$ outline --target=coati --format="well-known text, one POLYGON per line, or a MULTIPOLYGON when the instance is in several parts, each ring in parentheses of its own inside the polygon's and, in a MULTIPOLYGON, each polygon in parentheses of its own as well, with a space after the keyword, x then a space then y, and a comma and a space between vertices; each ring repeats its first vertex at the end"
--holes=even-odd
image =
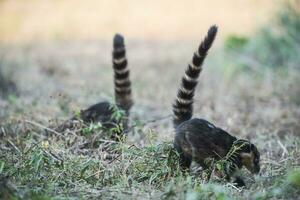
POLYGON ((244 165, 251 173, 258 173, 260 170, 260 155, 255 145, 246 140, 238 139, 220 128, 216 127, 211 123, 203 119, 193 118, 192 120, 193 110, 193 98, 199 75, 202 69, 203 62, 217 34, 217 26, 214 25, 210 27, 206 37, 201 43, 198 49, 194 54, 192 61, 188 66, 182 79, 173 108, 174 117, 173 122, 176 133, 174 141, 174 146, 180 155, 180 166, 184 169, 189 169, 192 159, 205 169, 210 168, 207 165, 207 159, 212 159, 216 161, 226 158, 227 164, 224 168, 225 178, 229 181, 231 177, 235 177, 235 183, 239 186, 244 186, 245 184, 242 178, 236 176, 235 172, 244 165), (233 154, 229 155, 229 153, 234 149, 235 151, 233 154))
MULTIPOLYGON (((129 76, 129 69, 127 66, 128 63, 126 57, 126 52, 123 35, 116 34, 113 39, 113 50, 112 55, 113 59, 114 79, 115 101, 117 108, 124 112, 125 116, 120 119, 124 130, 126 131, 128 127, 128 120, 130 109, 133 104, 131 88, 131 82, 129 76)), ((101 122, 104 127, 109 128, 113 127, 117 124, 119 124, 119 121, 113 117, 114 110, 114 106, 110 102, 104 101, 91 106, 85 110, 80 112, 80 117, 83 121, 88 123, 93 122, 101 122)))

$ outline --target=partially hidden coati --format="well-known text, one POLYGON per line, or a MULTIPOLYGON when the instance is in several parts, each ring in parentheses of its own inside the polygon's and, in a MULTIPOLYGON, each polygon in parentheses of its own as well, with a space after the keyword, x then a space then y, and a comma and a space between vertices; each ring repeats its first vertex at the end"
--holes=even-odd
POLYGON ((200 165, 204 169, 210 168, 207 165, 207 159, 212 159, 216 161, 226 158, 227 163, 224 169, 225 178, 229 181, 233 177, 235 178, 234 182, 239 186, 244 186, 245 184, 242 178, 236 175, 237 170, 244 166, 252 173, 258 173, 260 170, 260 155, 256 146, 249 141, 236 138, 220 128, 203 119, 196 118, 192 118, 193 112, 193 99, 198 78, 201 71, 203 62, 217 34, 217 26, 214 25, 210 27, 206 37, 201 43, 197 51, 194 53, 192 61, 188 66, 182 79, 173 108, 174 117, 173 122, 176 133, 174 141, 174 146, 180 156, 180 166, 184 169, 189 169, 192 161, 194 161, 200 165), (228 154, 235 148, 235 152, 231 155, 228 154))
POLYGON ((91 106, 85 110, 80 111, 80 117, 83 121, 88 123, 93 122, 101 122, 104 127, 109 128, 113 127, 121 122, 123 126, 124 131, 127 131, 128 127, 128 120, 130 109, 133 104, 131 87, 131 83, 129 75, 129 69, 127 66, 128 63, 126 57, 126 52, 123 35, 116 34, 113 39, 113 50, 112 54, 113 60, 112 59, 113 64, 114 74, 114 83, 115 101, 117 108, 124 112, 125 116, 122 117, 121 121, 119 121, 113 117, 114 105, 107 101, 101 102, 91 106))

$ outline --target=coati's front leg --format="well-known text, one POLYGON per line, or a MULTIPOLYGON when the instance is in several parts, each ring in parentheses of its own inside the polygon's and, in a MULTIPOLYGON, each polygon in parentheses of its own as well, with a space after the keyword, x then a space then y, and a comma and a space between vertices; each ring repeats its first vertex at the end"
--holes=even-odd
MULTIPOLYGON (((234 185, 238 187, 242 187, 246 186, 244 180, 239 176, 235 176, 234 179, 233 184, 234 182, 234 185)), ((227 175, 226 177, 225 177, 228 182, 232 181, 231 180, 231 177, 227 175)))
POLYGON ((180 165, 183 170, 189 170, 190 168, 191 162, 192 162, 191 158, 187 157, 182 153, 181 155, 180 153, 180 165))
POLYGON ((177 151, 179 155, 179 164, 181 169, 185 171, 189 170, 190 168, 190 167, 192 160, 190 157, 184 155, 183 151, 182 151, 181 147, 180 147, 175 144, 175 146, 174 144, 175 148, 177 151))
POLYGON ((245 182, 244 181, 240 176, 236 176, 234 182, 233 183, 238 187, 244 187, 245 186, 245 182))
POLYGON ((237 175, 237 170, 239 170, 239 168, 233 164, 230 164, 230 165, 226 171, 225 174, 226 174, 225 179, 230 182, 232 177, 234 181, 233 182, 237 187, 241 187, 245 186, 245 182, 244 181, 241 177, 237 175))

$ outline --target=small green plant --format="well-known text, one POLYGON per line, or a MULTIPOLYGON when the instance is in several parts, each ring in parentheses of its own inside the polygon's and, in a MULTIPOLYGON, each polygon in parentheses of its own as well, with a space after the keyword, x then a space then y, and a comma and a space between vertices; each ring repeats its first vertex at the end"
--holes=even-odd
POLYGON ((49 171, 52 167, 56 167, 60 168, 63 167, 61 160, 57 159, 49 150, 48 152, 48 145, 44 145, 47 143, 41 143, 31 149, 29 154, 29 152, 27 152, 29 156, 27 160, 24 162, 26 170, 27 169, 33 172, 38 176, 39 176, 39 172, 43 169, 49 169, 49 171))
POLYGON ((77 119, 81 119, 81 110, 76 110, 74 115, 75 115, 76 120, 77 119))
POLYGON ((117 122, 121 122, 122 120, 126 115, 125 116, 125 111, 121 109, 115 104, 112 104, 111 103, 110 108, 112 112, 111 119, 117 121, 117 122))
MULTIPOLYGON (((106 131, 107 131, 109 136, 111 137, 113 136, 117 136, 118 138, 118 135, 124 131, 123 124, 119 123, 121 124, 113 124, 113 125, 112 127, 107 129, 106 131)), ((119 139, 121 139, 120 137, 119 139)))
POLYGON ((221 178, 227 177, 226 176, 226 175, 231 169, 236 168, 234 161, 234 160, 238 155, 238 154, 241 149, 245 144, 244 143, 240 145, 233 145, 229 151, 224 158, 220 158, 222 159, 216 161, 216 160, 212 158, 208 158, 204 161, 207 166, 209 166, 209 168, 205 170, 204 171, 204 176, 210 178, 211 174, 214 172, 218 172, 218 175, 219 173, 221 178))
POLYGON ((99 122, 95 123, 91 123, 87 125, 89 126, 83 128, 82 130, 82 134, 87 136, 90 135, 94 134, 95 132, 103 130, 103 125, 99 122))

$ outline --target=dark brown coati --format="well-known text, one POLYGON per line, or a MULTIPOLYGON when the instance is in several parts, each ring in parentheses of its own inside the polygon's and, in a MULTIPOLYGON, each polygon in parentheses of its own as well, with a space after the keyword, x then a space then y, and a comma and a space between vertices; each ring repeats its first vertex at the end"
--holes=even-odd
MULTIPOLYGON (((113 50, 112 54, 113 60, 112 59, 113 64, 114 74, 114 82, 115 98, 116 106, 119 110, 124 111, 124 116, 120 119, 124 130, 126 131, 128 127, 128 120, 130 108, 132 107, 133 103, 131 89, 131 84, 129 76, 129 69, 127 66, 128 63, 126 57, 126 51, 123 36, 119 34, 115 34, 113 41, 113 50)), ((85 122, 101 122, 104 126, 108 128, 113 127, 121 122, 118 119, 114 118, 114 113, 116 110, 113 104, 109 103, 111 102, 104 101, 91 106, 87 109, 80 112, 80 118, 85 122)))
POLYGON ((189 169, 190 165, 193 160, 199 164, 205 169, 209 168, 207 160, 212 159, 216 161, 223 159, 227 161, 224 167, 225 178, 229 181, 231 177, 235 177, 235 183, 239 186, 245 186, 244 180, 236 175, 237 170, 244 166, 252 173, 258 173, 260 170, 260 155, 255 145, 246 140, 238 139, 220 128, 217 127, 205 120, 196 118, 191 119, 193 114, 193 97, 197 83, 197 79, 202 69, 202 64, 217 34, 217 26, 212 26, 209 30, 207 35, 200 45, 197 51, 194 55, 191 64, 189 64, 182 79, 180 87, 177 94, 177 98, 173 106, 174 117, 173 122, 176 132, 174 141, 174 145, 180 156, 180 166, 184 169, 189 169))

